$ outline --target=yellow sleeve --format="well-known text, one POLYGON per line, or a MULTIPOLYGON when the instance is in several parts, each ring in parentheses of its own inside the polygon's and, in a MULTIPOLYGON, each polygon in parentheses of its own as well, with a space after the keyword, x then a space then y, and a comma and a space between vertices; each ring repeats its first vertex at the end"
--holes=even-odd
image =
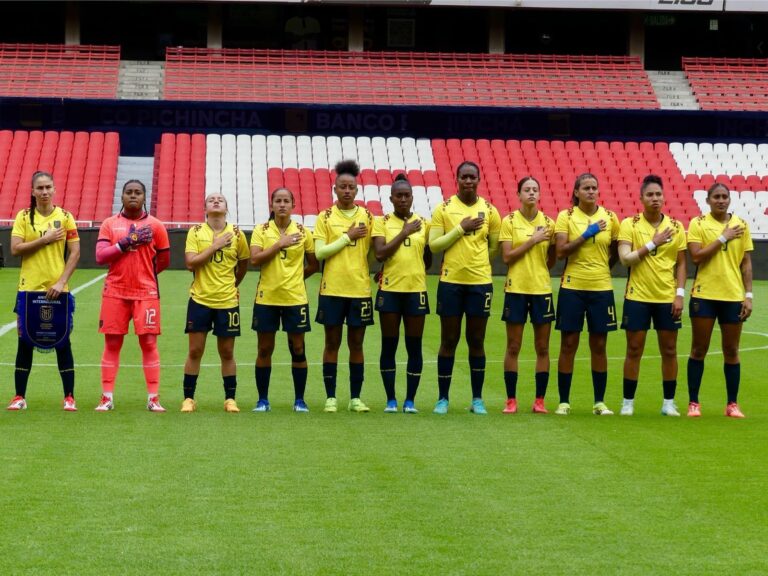
POLYGON ((565 233, 567 237, 569 233, 569 219, 567 210, 562 210, 558 215, 555 225, 555 234, 560 233, 565 233))
POLYGON ((632 233, 632 217, 628 217, 621 222, 618 237, 619 242, 629 242, 631 246, 633 242, 632 233))
POLYGON ((374 221, 373 229, 370 237, 382 237, 386 238, 385 229, 385 222, 383 217, 376 217, 374 221))
POLYGON ((611 232, 611 240, 614 241, 618 240, 620 229, 620 224, 618 218, 615 213, 616 212, 611 212, 612 221, 611 232))
POLYGON ((305 237, 304 243, 304 247, 305 253, 315 253, 315 244, 314 239, 311 233, 306 229, 305 230, 304 238, 305 237))
POLYGON ((12 230, 12 235, 24 239, 26 238, 26 224, 25 211, 23 210, 18 212, 15 218, 14 223, 12 230))
POLYGON ((744 228, 744 233, 743 237, 744 251, 746 252, 754 250, 753 242, 751 236, 748 224, 742 220, 744 228))
POLYGON ((256 246, 263 249, 264 248, 263 235, 262 231, 264 226, 258 225, 253 229, 251 237, 250 246, 256 246))
POLYGON ((684 227, 677 221, 677 229, 676 231, 678 247, 678 252, 687 250, 687 246, 686 235, 684 227))
POLYGON ((690 221, 687 237, 689 238, 686 240, 690 243, 702 243, 701 227, 699 222, 698 217, 696 217, 690 221))
POLYGON ((238 256, 238 260, 248 260, 250 257, 250 252, 247 240, 244 232, 241 229, 238 234, 239 238, 238 243, 238 248, 237 252, 238 256))
POLYGON ((502 222, 499 237, 499 241, 514 241, 513 233, 514 227, 513 229, 512 218, 506 217, 502 222))
POLYGON ((197 254, 200 252, 195 227, 194 227, 189 230, 186 238, 185 247, 185 253, 193 253, 197 254))

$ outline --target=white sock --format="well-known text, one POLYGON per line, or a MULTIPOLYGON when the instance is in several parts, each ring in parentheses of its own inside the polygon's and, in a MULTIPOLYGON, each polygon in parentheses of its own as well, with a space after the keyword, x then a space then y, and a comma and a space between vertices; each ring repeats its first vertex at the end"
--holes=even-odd
POLYGON ((103 392, 102 395, 110 400, 114 399, 113 398, 113 392, 103 392))
POLYGON ((157 394, 148 394, 148 401, 150 401, 157 397, 157 394))
POLYGON ((625 399, 627 398, 623 399, 623 404, 626 405, 633 405, 634 403, 634 399, 625 399))

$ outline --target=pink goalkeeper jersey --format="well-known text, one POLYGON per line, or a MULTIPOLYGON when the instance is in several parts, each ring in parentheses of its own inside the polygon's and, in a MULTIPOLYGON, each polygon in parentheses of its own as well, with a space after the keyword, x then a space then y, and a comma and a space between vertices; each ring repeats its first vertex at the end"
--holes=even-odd
POLYGON ((134 300, 159 297, 157 278, 156 257, 158 252, 168 251, 170 247, 167 231, 160 221, 148 214, 136 220, 127 219, 122 213, 108 218, 102 223, 97 242, 107 242, 112 246, 135 229, 147 225, 152 226, 153 238, 151 243, 133 248, 110 264, 104 285, 103 296, 134 300))

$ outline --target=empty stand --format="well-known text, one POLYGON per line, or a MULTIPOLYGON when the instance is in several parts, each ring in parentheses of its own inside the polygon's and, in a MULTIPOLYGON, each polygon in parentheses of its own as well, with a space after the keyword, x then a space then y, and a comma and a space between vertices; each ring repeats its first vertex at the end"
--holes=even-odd
MULTIPOLYGON (((197 177, 205 179, 205 193, 222 192, 229 202, 229 220, 249 229, 269 218, 269 194, 278 187, 289 187, 295 198, 294 218, 312 227, 319 213, 332 205, 333 166, 340 158, 354 158, 360 163, 358 202, 377 215, 393 211, 390 196, 392 182, 399 173, 406 174, 413 188, 415 212, 429 217, 440 202, 456 192, 456 171, 460 163, 469 159, 481 167, 480 195, 490 200, 504 215, 518 208, 517 181, 528 174, 540 180, 542 210, 551 216, 571 206, 571 192, 576 175, 590 171, 599 179, 601 203, 621 217, 631 216, 642 209, 639 199, 640 182, 650 172, 663 177, 666 200, 665 212, 687 224, 691 218, 707 210, 704 190, 717 180, 733 189, 733 211, 749 221, 756 237, 768 234, 768 146, 751 144, 533 140, 439 139, 274 135, 207 135, 204 169, 197 177), (717 167, 719 174, 709 173, 717 167)), ((179 155, 178 144, 189 142, 189 135, 164 135, 160 142, 158 218, 175 222, 203 221, 202 211, 197 219, 184 214, 186 204, 173 196, 185 188, 174 184, 184 171, 201 162, 185 163, 186 153, 179 155), (181 158, 182 166, 169 165, 181 158)), ((191 196, 190 205, 203 205, 201 196, 191 196)), ((0 151, 8 146, 0 133, 0 151)), ((203 142, 204 136, 194 135, 190 140, 203 142)))
POLYGON ((684 57, 682 61, 685 74, 691 86, 692 91, 702 110, 768 111, 768 59, 708 58, 684 57))
POLYGON ((0 44, 0 96, 60 97, 65 98, 106 98, 113 99, 117 97, 120 51, 119 46, 55 45, 44 44, 0 44))
POLYGON ((620 56, 562 56, 540 55, 316 51, 189 48, 167 48, 164 98, 172 100, 199 100, 408 105, 551 107, 611 108, 660 108, 655 93, 638 57, 620 56))
POLYGON ((119 151, 119 137, 117 133, 85 132, 0 131, 0 219, 13 219, 18 211, 28 207, 30 203, 32 175, 37 171, 52 172, 56 189, 55 203, 72 212, 78 221, 102 220, 111 214, 119 151))

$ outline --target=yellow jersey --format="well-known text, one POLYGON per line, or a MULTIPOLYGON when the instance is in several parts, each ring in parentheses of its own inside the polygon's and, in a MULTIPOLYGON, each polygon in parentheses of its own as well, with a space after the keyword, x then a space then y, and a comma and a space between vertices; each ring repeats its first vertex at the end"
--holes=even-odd
POLYGON ((441 229, 446 234, 458 226, 465 217, 478 218, 482 213, 484 221, 480 229, 466 233, 461 237, 444 252, 441 267, 440 281, 468 285, 484 285, 492 282, 489 246, 491 236, 498 237, 501 226, 501 219, 497 209, 485 199, 478 197, 476 202, 470 206, 463 203, 456 194, 436 207, 432 217, 432 227, 441 229))
MULTIPOLYGON (((743 226, 744 232, 740 238, 735 238, 722 245, 720 250, 708 260, 697 268, 691 293, 692 297, 713 300, 741 302, 746 296, 740 267, 745 253, 754 249, 748 225, 745 221, 732 213, 730 219, 727 223, 731 228, 737 225, 743 226)), ((722 233, 726 226, 708 214, 691 219, 688 231, 688 242, 700 243, 703 248, 715 241, 722 233)))
POLYGON ((671 303, 675 300, 677 284, 675 273, 678 253, 687 249, 685 230, 679 221, 664 215, 659 226, 655 227, 647 221, 643 213, 625 219, 621 223, 618 242, 628 242, 634 252, 652 240, 656 233, 671 227, 673 231, 671 241, 660 246, 630 267, 624 297, 629 300, 653 303, 671 303))
MULTIPOLYGON (((303 241, 282 250, 268 262, 261 265, 260 275, 255 298, 255 302, 259 304, 278 306, 291 306, 306 305, 308 301, 304 279, 305 254, 314 252, 314 240, 309 230, 300 224, 292 221, 285 231, 286 235, 299 233, 303 241)), ((264 250, 270 247, 279 241, 281 234, 273 219, 254 228, 251 239, 251 246, 257 246, 264 250)))
POLYGON ((347 216, 334 204, 318 216, 314 233, 315 239, 324 241, 325 245, 331 244, 342 236, 354 224, 364 223, 367 227, 367 235, 354 241, 337 253, 322 262, 323 266, 320 290, 320 295, 325 295, 355 298, 367 298, 371 296, 371 285, 368 258, 374 221, 372 213, 359 205, 352 216, 347 216))
POLYGON ((580 246, 576 251, 567 258, 560 285, 564 288, 589 291, 601 291, 612 290, 611 274, 609 266, 610 256, 610 246, 618 237, 620 225, 616 214, 600 205, 592 216, 586 214, 577 206, 559 212, 555 226, 555 234, 563 233, 567 235, 567 241, 571 242, 583 233, 589 225, 602 219, 607 223, 606 228, 580 246))
MULTIPOLYGON (((423 222, 420 230, 406 237, 391 257, 384 262, 379 283, 379 288, 386 291, 399 292, 421 292, 426 291, 426 272, 423 259, 425 248, 428 243, 430 223, 418 214, 413 214, 410 220, 419 219, 423 222)), ((372 237, 383 237, 386 244, 401 232, 406 222, 393 213, 375 220, 372 237)))
MULTIPOLYGON (((43 246, 34 252, 23 256, 21 266, 18 290, 31 292, 46 291, 58 281, 64 271, 65 265, 65 247, 68 242, 79 242, 79 237, 74 218, 69 212, 59 207, 54 207, 50 215, 44 216, 35 210, 33 226, 30 220, 30 209, 21 210, 16 216, 12 230, 11 235, 22 239, 24 243, 30 242, 42 237, 49 227, 66 229, 65 239, 43 246)), ((63 291, 68 292, 70 288, 66 284, 63 291)))
POLYGON ((531 248, 520 258, 509 266, 505 283, 505 292, 514 293, 539 295, 552 293, 551 277, 547 265, 548 250, 554 242, 554 221, 539 210, 535 217, 529 221, 518 209, 503 219, 499 238, 499 242, 510 241, 513 249, 528 241, 537 229, 548 229, 551 235, 550 242, 542 241, 531 248))
POLYGON ((234 235, 229 244, 213 253, 208 262, 193 272, 193 281, 190 287, 190 296, 195 302, 213 309, 226 309, 233 308, 239 305, 239 296, 236 284, 235 271, 239 261, 248 260, 250 256, 247 241, 243 232, 231 224, 226 224, 225 228, 218 235, 207 222, 193 227, 188 231, 185 247, 185 253, 199 254, 211 246, 215 237, 230 233, 234 235))

